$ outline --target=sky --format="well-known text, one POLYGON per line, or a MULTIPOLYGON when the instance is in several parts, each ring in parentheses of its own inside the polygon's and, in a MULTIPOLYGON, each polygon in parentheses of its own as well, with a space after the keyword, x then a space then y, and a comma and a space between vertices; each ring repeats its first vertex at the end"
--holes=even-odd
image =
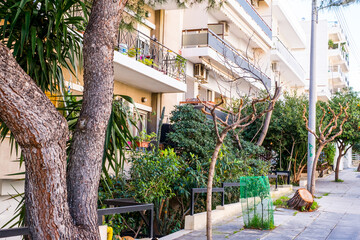
MULTIPOLYGON (((326 19, 330 21, 338 21, 341 23, 338 18, 342 18, 342 22, 346 22, 347 28, 349 34, 350 40, 349 40, 351 48, 350 51, 350 69, 349 76, 350 86, 354 88, 355 91, 360 91, 360 29, 359 25, 360 21, 360 3, 358 4, 353 4, 346 7, 341 7, 340 11, 334 9, 329 9, 323 10, 319 12, 319 20, 326 19), (338 13, 336 15, 336 10, 338 13)), ((305 18, 305 20, 311 20, 311 8, 312 0, 288 0, 299 20, 305 18)))

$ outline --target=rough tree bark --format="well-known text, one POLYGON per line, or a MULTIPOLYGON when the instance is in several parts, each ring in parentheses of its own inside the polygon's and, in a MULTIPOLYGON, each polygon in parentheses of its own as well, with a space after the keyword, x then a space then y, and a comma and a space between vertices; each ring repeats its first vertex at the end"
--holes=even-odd
POLYGON ((345 143, 341 141, 337 141, 338 145, 339 156, 338 156, 335 169, 335 181, 338 181, 339 179, 339 174, 340 164, 342 157, 344 157, 348 151, 352 146, 353 145, 351 145, 347 147, 345 143))
POLYGON ((78 124, 73 137, 74 139, 70 155, 70 165, 66 173, 66 142, 68 138, 68 128, 67 123, 43 92, 37 87, 35 83, 19 66, 8 49, 0 42, 0 119, 7 125, 19 144, 25 159, 26 175, 25 198, 31 239, 100 239, 97 224, 97 192, 101 171, 101 167, 105 130, 111 110, 113 91, 113 50, 121 16, 126 0, 95 0, 84 37, 84 87, 83 104, 78 124))
POLYGON ((106 127, 110 116, 113 94, 114 71, 113 66, 114 47, 116 42, 121 15, 122 10, 126 0, 98 0, 93 2, 92 10, 86 30, 84 34, 84 46, 83 50, 84 64, 84 82, 83 103, 79 118, 74 134, 69 159, 67 178, 70 211, 76 225, 82 229, 91 236, 98 235, 97 218, 97 199, 98 187, 100 178, 106 127))
MULTIPOLYGON (((222 133, 220 137, 217 141, 211 160, 211 162, 209 170, 207 188, 207 198, 206 202, 207 214, 207 223, 211 223, 212 217, 212 190, 213 180, 215 172, 215 168, 218 155, 221 149, 223 142, 224 139, 230 129, 229 130, 225 129, 222 133)), ((212 239, 212 226, 211 224, 207 224, 207 239, 210 240, 212 239)))
POLYGON ((310 210, 311 206, 314 201, 313 195, 306 189, 305 188, 301 188, 297 190, 294 195, 291 199, 287 201, 288 206, 295 209, 301 210, 302 207, 305 207, 306 210, 310 210))
POLYGON ((33 239, 65 239, 71 236, 72 228, 71 230, 72 223, 67 202, 66 177, 66 155, 65 150, 68 137, 67 122, 56 109, 52 103, 35 83, 22 69, 17 63, 9 49, 8 49, 0 42, 0 118, 12 132, 21 148, 25 159, 26 175, 25 200, 27 208, 28 223, 33 239))
POLYGON ((317 149, 314 160, 312 167, 311 178, 311 185, 310 190, 311 194, 314 194, 316 189, 316 185, 315 187, 316 181, 316 173, 317 163, 320 155, 323 149, 327 143, 324 144, 320 143, 317 149))
MULTIPOLYGON (((268 111, 265 116, 264 126, 263 127, 258 140, 257 143, 258 146, 261 146, 263 143, 267 134, 271 120, 272 115, 274 106, 276 102, 280 96, 280 94, 274 97, 276 97, 275 101, 271 102, 268 107, 268 111)), ((281 92, 281 87, 277 87, 280 89, 277 91, 281 92)))

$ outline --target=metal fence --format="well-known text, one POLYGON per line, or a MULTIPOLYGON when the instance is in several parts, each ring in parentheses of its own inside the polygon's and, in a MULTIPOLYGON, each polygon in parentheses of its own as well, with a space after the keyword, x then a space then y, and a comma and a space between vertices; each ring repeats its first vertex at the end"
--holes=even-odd
MULTIPOLYGON (((115 207, 103 209, 98 209, 98 226, 102 225, 103 221, 103 216, 108 215, 135 212, 140 212, 141 216, 144 220, 147 225, 148 225, 149 235, 150 238, 153 239, 153 228, 154 208, 154 204, 148 204, 136 203, 133 201, 121 201, 113 199, 114 200, 107 200, 107 204, 110 205, 118 206, 120 207, 115 207), (150 211, 149 218, 148 220, 146 219, 142 212, 147 210, 150 211)), ((29 227, 19 227, 21 228, 0 229, 0 238, 12 237, 17 236, 24 236, 29 235, 29 227)))
MULTIPOLYGON (((191 29, 183 30, 182 45, 184 48, 201 47, 209 47, 216 51, 219 54, 223 56, 226 61, 231 61, 241 69, 244 71, 244 76, 241 77, 256 80, 261 80, 269 89, 271 86, 271 80, 264 72, 249 61, 249 59, 244 56, 240 53, 233 47, 227 42, 221 38, 209 29, 205 28, 203 29, 191 29)), ((223 65, 228 65, 225 61, 223 65)))
POLYGON ((120 29, 118 39, 118 43, 117 50, 122 53, 143 63, 148 66, 157 70, 171 77, 180 81, 185 82, 186 72, 186 59, 180 55, 166 47, 160 43, 155 39, 151 38, 145 34, 137 30, 132 30, 120 29))

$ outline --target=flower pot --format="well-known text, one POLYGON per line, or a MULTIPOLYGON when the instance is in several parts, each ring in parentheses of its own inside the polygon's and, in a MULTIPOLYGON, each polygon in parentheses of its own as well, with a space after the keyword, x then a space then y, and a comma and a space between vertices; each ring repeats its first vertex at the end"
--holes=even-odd
POLYGON ((143 148, 148 148, 150 143, 151 142, 137 142, 137 146, 143 148))

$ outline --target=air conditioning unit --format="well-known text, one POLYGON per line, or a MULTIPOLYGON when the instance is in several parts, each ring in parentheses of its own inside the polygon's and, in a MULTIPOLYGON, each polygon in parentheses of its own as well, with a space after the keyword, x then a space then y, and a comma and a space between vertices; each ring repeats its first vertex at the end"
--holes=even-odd
POLYGON ((260 7, 259 6, 259 4, 260 0, 251 0, 251 4, 256 8, 260 7))
POLYGON ((209 82, 207 80, 208 77, 207 74, 207 70, 205 68, 204 64, 194 64, 194 77, 201 83, 205 83, 209 82))
POLYGON ((271 68, 273 72, 279 72, 279 66, 278 62, 272 62, 271 64, 271 68))

